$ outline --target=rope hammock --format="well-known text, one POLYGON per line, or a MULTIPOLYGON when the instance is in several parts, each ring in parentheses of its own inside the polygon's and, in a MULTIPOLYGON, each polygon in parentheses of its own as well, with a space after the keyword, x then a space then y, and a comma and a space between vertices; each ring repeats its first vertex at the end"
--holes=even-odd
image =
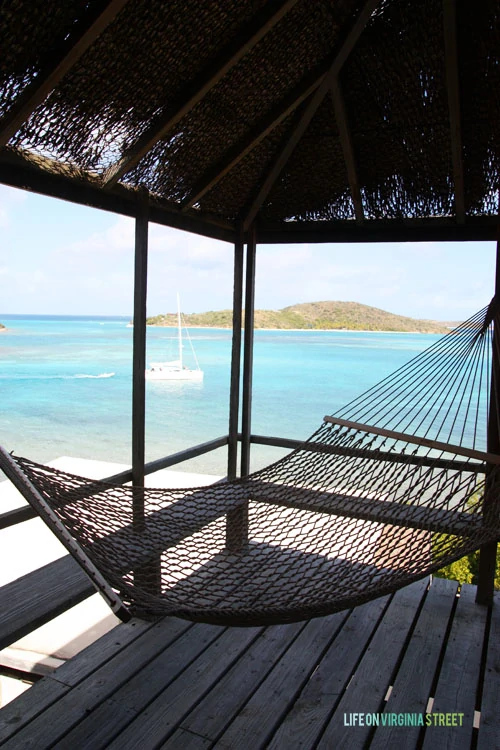
POLYGON ((499 306, 495 298, 490 305, 333 416, 326 417, 317 431, 296 450, 268 467, 242 479, 189 489, 153 489, 118 485, 82 478, 0 451, 0 466, 87 572, 110 605, 124 619, 132 615, 147 618, 170 615, 219 624, 248 625, 283 623, 329 614, 391 592, 434 571, 500 537, 499 450, 492 437, 500 423, 498 387, 499 340, 494 336, 499 306))

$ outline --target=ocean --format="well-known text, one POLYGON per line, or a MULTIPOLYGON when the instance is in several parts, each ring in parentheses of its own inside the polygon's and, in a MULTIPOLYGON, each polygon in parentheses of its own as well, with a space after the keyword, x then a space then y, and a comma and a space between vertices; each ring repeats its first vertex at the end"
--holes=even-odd
MULTIPOLYGON (((0 320, 8 329, 0 335, 0 445, 41 463, 63 455, 131 464, 132 330, 127 317, 0 315, 0 320)), ((434 342, 436 335, 331 331, 258 331, 255 335, 252 428, 254 434, 305 439, 319 427, 324 415, 334 412, 434 342)), ((146 381, 146 461, 150 461, 227 434, 231 348, 231 331, 221 329, 190 329, 190 337, 204 375, 203 382, 146 381)), ((175 358, 176 329, 147 327, 147 362, 175 358)), ((224 475, 226 471, 226 449, 221 449, 176 466, 177 470, 224 475)), ((252 446, 252 469, 256 469, 284 454, 283 450, 261 446, 252 446)), ((192 355, 187 342, 184 350, 188 366, 192 355)))

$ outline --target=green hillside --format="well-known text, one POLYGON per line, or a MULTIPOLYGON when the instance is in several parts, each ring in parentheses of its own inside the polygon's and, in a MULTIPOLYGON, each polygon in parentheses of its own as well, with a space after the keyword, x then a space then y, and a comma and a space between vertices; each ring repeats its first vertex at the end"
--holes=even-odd
MULTIPOLYGON (((278 310, 255 310, 255 327, 261 329, 344 330, 391 331, 398 332, 421 332, 444 333, 450 330, 445 324, 429 320, 421 320, 395 315, 380 309, 353 302, 324 301, 318 302, 298 304, 278 310)), ((230 310, 223 310, 182 315, 188 327, 232 328, 232 314, 230 310)), ((147 318, 147 325, 176 327, 178 318, 174 312, 147 318)))

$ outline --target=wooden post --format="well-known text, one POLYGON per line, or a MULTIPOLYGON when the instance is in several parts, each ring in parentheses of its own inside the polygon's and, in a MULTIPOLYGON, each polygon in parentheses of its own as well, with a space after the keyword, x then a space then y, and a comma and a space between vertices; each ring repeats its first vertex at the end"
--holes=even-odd
MULTIPOLYGON (((487 434, 487 451, 495 454, 500 455, 500 353, 500 330, 496 327, 500 316, 495 311, 492 347, 492 353, 490 399, 487 434)), ((477 589, 476 602, 485 605, 491 605, 493 602, 495 571, 496 573, 497 543, 491 542, 481 547, 479 557, 478 585, 477 589)), ((495 296, 500 301, 500 223, 496 252, 495 296)), ((488 523, 488 506, 493 503, 495 499, 493 493, 498 490, 498 483, 496 488, 490 488, 491 496, 488 491, 488 479, 486 485, 483 513, 485 517, 485 522, 488 523)))
MULTIPOLYGON (((145 469, 145 396, 146 334, 147 272, 149 213, 147 193, 143 192, 139 197, 135 228, 134 295, 132 391, 132 483, 134 487, 132 512, 134 529, 138 532, 144 531, 145 525, 144 489, 145 469)), ((160 560, 157 556, 134 570, 134 581, 136 585, 153 593, 160 590, 160 560)))
MULTIPOLYGON (((256 240, 254 227, 252 227, 247 245, 245 293, 244 355, 242 401, 242 434, 241 457, 241 476, 245 476, 249 473, 250 467, 251 404, 252 396, 252 381, 253 359, 254 324, 255 272, 256 240)), ((227 514, 226 537, 226 546, 229 551, 237 552, 245 548, 248 542, 248 503, 245 504, 227 514)))
MULTIPOLYGON (((146 310, 147 288, 148 234, 148 206, 147 197, 143 193, 139 200, 138 209, 135 226, 134 300, 133 335, 132 401, 132 464, 133 486, 144 487, 145 443, 145 378, 146 356, 146 310)), ((134 506, 134 522, 140 522, 143 511, 139 502, 137 510, 134 506)))
POLYGON ((244 245, 242 233, 235 244, 234 253, 234 275, 233 298, 232 333, 231 381, 230 386, 229 421, 228 462, 227 474, 229 479, 234 479, 237 475, 239 407, 241 357, 242 325, 243 279, 243 263, 244 245))
POLYGON ((252 226, 247 246, 245 302, 244 343, 243 397, 242 402, 242 430, 241 475, 246 476, 250 471, 250 445, 253 366, 254 330, 255 277, 256 249, 256 241, 255 226, 252 226))

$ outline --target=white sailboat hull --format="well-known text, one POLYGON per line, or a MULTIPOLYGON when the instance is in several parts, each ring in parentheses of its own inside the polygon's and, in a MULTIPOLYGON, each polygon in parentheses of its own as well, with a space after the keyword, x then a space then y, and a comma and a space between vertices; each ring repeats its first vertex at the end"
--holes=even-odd
POLYGON ((146 380, 193 381, 203 381, 203 370, 193 370, 186 368, 152 368, 145 371, 146 380))

